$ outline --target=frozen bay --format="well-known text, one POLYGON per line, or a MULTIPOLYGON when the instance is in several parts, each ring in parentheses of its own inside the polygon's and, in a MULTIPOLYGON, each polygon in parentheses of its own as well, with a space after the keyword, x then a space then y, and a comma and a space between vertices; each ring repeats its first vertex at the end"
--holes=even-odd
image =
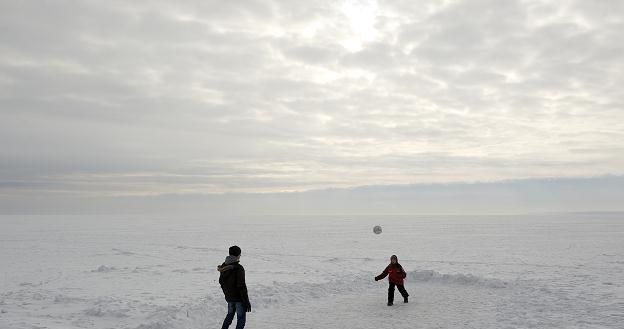
POLYGON ((208 216, 0 216, 0 328, 218 328, 225 314, 225 302, 217 281, 216 266, 222 262, 231 244, 241 245, 253 312, 248 315, 248 328, 334 328, 339 325, 357 328, 377 328, 388 323, 397 328, 618 328, 624 321, 624 215, 620 213, 484 216, 245 216, 212 218, 208 216), (408 273, 406 287, 411 296, 409 304, 385 305, 387 282, 374 282, 373 277, 382 271, 392 254, 396 254, 408 273), (382 225, 383 233, 375 236, 372 231, 373 225, 382 225))

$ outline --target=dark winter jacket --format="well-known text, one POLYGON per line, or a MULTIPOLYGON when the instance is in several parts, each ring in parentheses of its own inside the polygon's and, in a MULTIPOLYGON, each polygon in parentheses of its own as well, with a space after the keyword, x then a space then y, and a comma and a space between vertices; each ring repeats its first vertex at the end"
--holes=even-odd
POLYGON ((397 264, 389 264, 380 275, 376 276, 375 279, 377 281, 389 276, 389 282, 399 285, 403 285, 405 277, 406 277, 406 273, 400 264, 396 263, 397 264))
POLYGON ((217 268, 220 273, 219 282, 224 293, 227 302, 242 302, 246 305, 250 305, 245 280, 245 272, 243 266, 236 262, 232 263, 224 263, 217 268))

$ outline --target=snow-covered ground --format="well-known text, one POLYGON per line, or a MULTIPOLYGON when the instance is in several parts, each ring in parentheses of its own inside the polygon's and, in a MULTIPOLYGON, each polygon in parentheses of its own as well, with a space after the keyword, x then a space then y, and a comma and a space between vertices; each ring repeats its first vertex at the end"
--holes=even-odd
POLYGON ((237 244, 243 249, 241 263, 245 266, 253 312, 248 314, 248 328, 501 328, 621 328, 624 321, 624 214, 577 214, 573 215, 490 216, 255 216, 222 218, 196 217, 26 216, 0 216, 0 328, 219 328, 226 311, 225 303, 217 281, 216 265, 222 262, 230 245, 237 244), (406 288, 411 295, 409 304, 403 304, 397 291, 395 306, 386 306, 387 283, 372 280, 384 269, 391 254, 396 254, 408 273, 406 288), (375 236, 372 231, 373 225, 382 225, 383 233, 375 236))

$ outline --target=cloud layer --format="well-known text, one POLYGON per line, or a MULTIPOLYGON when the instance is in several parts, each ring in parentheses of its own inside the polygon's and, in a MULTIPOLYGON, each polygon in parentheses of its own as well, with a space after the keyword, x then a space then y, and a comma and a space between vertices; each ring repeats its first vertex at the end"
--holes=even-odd
POLYGON ((206 193, 301 191, 320 188, 413 183, 490 181, 532 177, 574 177, 624 173, 624 59, 624 4, 620 1, 369 1, 200 1, 173 2, 81 1, 28 2, 3 1, 0 8, 0 195, 62 194, 111 196, 206 193))

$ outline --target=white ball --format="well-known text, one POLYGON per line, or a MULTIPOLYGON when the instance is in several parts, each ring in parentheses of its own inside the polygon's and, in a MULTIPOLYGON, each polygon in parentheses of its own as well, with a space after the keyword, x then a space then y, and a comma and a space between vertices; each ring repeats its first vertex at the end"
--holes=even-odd
POLYGON ((382 229, 381 226, 377 225, 378 226, 374 226, 373 231, 376 234, 380 234, 382 233, 382 229))

